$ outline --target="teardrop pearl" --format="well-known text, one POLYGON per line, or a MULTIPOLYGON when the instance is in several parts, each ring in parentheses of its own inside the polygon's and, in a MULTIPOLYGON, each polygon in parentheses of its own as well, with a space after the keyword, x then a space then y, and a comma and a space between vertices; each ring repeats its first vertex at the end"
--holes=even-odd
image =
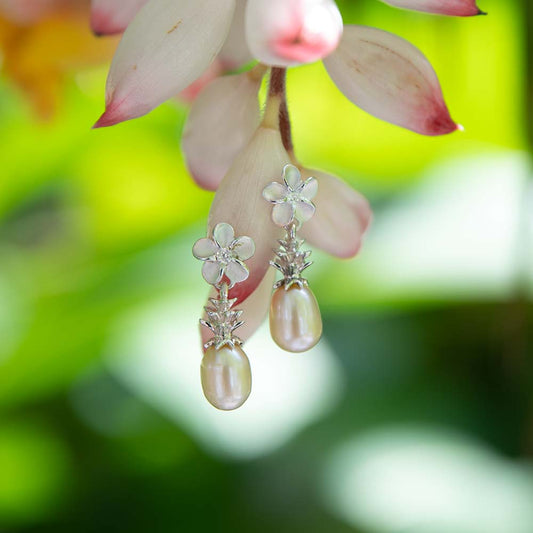
POLYGON ((238 346, 232 347, 226 345, 218 349, 214 346, 210 346, 205 353, 201 365, 201 379, 204 395, 213 406, 221 410, 232 410, 241 406, 247 399, 251 391, 251 371, 249 361, 244 351, 238 346))
POLYGON ((322 334, 322 321, 319 307, 313 292, 307 287, 301 287, 295 285, 287 290, 282 286, 275 290, 272 297, 270 311, 270 329, 273 340, 284 350, 292 352, 302 352, 308 350, 317 344, 322 334))

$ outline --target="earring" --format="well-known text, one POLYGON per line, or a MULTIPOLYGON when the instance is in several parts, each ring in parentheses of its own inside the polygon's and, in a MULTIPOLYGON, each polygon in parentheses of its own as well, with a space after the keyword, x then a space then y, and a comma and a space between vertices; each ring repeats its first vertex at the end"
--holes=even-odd
POLYGON ((232 410, 241 406, 247 399, 251 391, 251 372, 249 360, 241 347, 243 343, 233 332, 244 323, 240 319, 243 311, 231 309, 237 299, 228 299, 228 292, 234 285, 247 279, 250 273, 244 262, 254 255, 255 245, 252 239, 246 236, 235 238, 233 226, 226 223, 218 223, 213 231, 213 238, 202 238, 195 243, 192 250, 194 257, 204 262, 202 268, 203 278, 217 290, 217 296, 209 300, 211 305, 204 308, 206 312, 206 320, 201 319, 200 324, 212 332, 213 336, 204 346, 205 351, 201 365, 201 381, 204 395, 213 406, 221 410, 232 410))
POLYGON ((308 350, 317 344, 322 334, 322 319, 317 301, 306 280, 301 273, 313 263, 307 260, 312 252, 300 250, 304 241, 298 238, 296 234, 302 223, 307 221, 315 214, 315 206, 312 201, 318 191, 318 181, 312 176, 302 182, 300 172, 297 167, 289 164, 283 168, 283 183, 273 182, 266 186, 263 192, 263 197, 273 204, 272 219, 275 224, 285 229, 286 235, 284 239, 278 240, 279 247, 275 252, 275 260, 270 264, 282 273, 283 278, 275 283, 271 302, 269 318, 272 338, 282 349, 292 352, 302 352, 308 350))

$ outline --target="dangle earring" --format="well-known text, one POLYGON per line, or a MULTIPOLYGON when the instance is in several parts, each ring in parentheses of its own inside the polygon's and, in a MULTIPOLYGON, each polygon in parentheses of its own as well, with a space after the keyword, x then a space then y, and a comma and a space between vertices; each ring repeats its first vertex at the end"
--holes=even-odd
POLYGON ((286 164, 283 170, 283 183, 273 182, 266 186, 263 192, 263 197, 273 204, 272 219, 275 224, 285 229, 286 235, 284 239, 278 240, 279 247, 275 252, 276 258, 270 263, 284 275, 274 286, 269 316, 272 339, 283 349, 292 352, 303 352, 315 346, 322 336, 322 321, 317 300, 308 285, 308 281, 302 277, 302 272, 313 263, 307 260, 312 252, 300 250, 304 241, 296 236, 296 232, 300 226, 314 215, 315 207, 312 201, 318 191, 318 181, 312 176, 302 182, 300 171, 294 165, 286 164))
POLYGON ((202 238, 195 243, 192 250, 194 257, 204 262, 202 272, 203 278, 217 290, 217 296, 209 299, 211 305, 205 306, 206 320, 200 319, 201 325, 211 330, 213 336, 204 346, 205 352, 201 365, 201 381, 204 395, 213 406, 221 410, 232 410, 241 406, 247 399, 251 391, 251 372, 249 360, 241 347, 243 343, 233 332, 244 323, 240 319, 243 311, 231 309, 237 299, 228 299, 228 292, 234 285, 247 279, 250 273, 244 262, 254 255, 255 245, 251 237, 243 236, 236 238, 233 227, 226 223, 218 223, 213 231, 213 238, 202 238))

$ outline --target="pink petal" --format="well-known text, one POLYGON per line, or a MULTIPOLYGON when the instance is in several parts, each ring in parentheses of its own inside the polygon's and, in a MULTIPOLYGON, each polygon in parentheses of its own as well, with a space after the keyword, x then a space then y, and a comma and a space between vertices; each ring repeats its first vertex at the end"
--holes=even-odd
POLYGON ((455 16, 469 16, 482 15, 486 14, 477 7, 476 0, 381 0, 384 2, 393 6, 413 10, 431 13, 455 16))
POLYGON ((224 66, 221 61, 217 58, 207 68, 196 80, 177 95, 177 99, 187 103, 192 104, 205 88, 215 79, 224 74, 225 70, 224 66))
POLYGON ((317 61, 327 56, 337 47, 343 30, 342 18, 334 0, 248 0, 248 6, 246 12, 246 33, 248 44, 254 56, 265 64, 281 66, 290 66, 317 61))
MULTIPOLYGON (((273 285, 275 278, 275 272, 273 268, 269 268, 264 277, 257 286, 253 293, 250 294, 248 298, 239 304, 234 306, 234 309, 239 309, 243 311, 241 319, 245 322, 235 333, 240 339, 244 341, 251 337, 261 324, 267 315, 269 308, 273 285)), ((201 327, 201 332, 202 344, 205 344, 212 336, 212 332, 205 327, 201 327)), ((217 293, 213 288, 210 293, 210 297, 215 297, 217 293)), ((204 313, 203 319, 206 318, 204 313)))
POLYGON ((97 35, 111 35, 124 32, 137 13, 148 0, 92 0, 91 5, 91 17, 90 22, 92 31, 97 35))
POLYGON ((313 217, 300 228, 299 234, 312 245, 340 258, 347 258, 355 256, 362 245, 362 238, 370 223, 372 216, 371 210, 367 200, 359 193, 338 178, 323 172, 304 168, 301 175, 305 178, 312 176, 318 180, 318 191, 313 203, 317 206, 313 217))
POLYGON ((367 112, 386 121, 425 135, 440 135, 450 133, 457 130, 458 126, 451 118, 445 103, 437 76, 430 64, 420 51, 402 38, 378 29, 361 26, 347 26, 340 44, 336 51, 323 61, 331 78, 348 99, 367 112))
POLYGON ((204 72, 219 51, 228 32, 235 5, 235 0, 198 0, 194 1, 154 0, 144 6, 127 28, 114 56, 106 85, 106 111, 94 127, 108 126, 143 115, 188 86, 204 72))
POLYGON ((221 62, 224 68, 228 70, 235 70, 252 61, 253 57, 246 40, 245 31, 245 16, 246 0, 236 0, 236 7, 231 26, 225 42, 219 54, 218 58, 221 62))
POLYGON ((250 276, 246 281, 235 286, 230 292, 230 297, 243 301, 252 293, 263 278, 269 265, 277 239, 283 232, 270 220, 271 204, 262 198, 262 191, 267 184, 280 178, 283 167, 289 160, 288 156, 282 145, 279 131, 270 128, 260 127, 246 148, 237 156, 228 172, 222 181, 213 201, 209 217, 209 228, 213 228, 217 223, 226 222, 234 226, 236 236, 250 236, 255 241, 255 255, 245 263, 250 271, 250 276))
POLYGON ((207 190, 216 190, 237 155, 251 139, 260 122, 260 112, 258 96, 261 80, 250 77, 248 73, 217 78, 211 82, 201 93, 193 104, 182 135, 182 146, 189 171, 198 185, 207 190))

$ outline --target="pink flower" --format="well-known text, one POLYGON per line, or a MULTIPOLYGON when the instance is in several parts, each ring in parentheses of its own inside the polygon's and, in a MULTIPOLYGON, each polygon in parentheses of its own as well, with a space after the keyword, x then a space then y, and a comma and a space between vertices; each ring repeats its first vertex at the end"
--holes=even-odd
MULTIPOLYGON (((458 127, 449 115, 438 80, 430 64, 420 51, 400 38, 380 30, 358 26, 342 26, 342 18, 334 0, 161 0, 148 2, 137 0, 93 0, 93 27, 100 33, 119 31, 126 26, 135 11, 142 7, 127 27, 111 66, 106 89, 106 110, 94 127, 108 126, 143 115, 188 86, 203 74, 217 55, 228 66, 236 66, 251 58, 250 51, 266 65, 291 66, 323 59, 330 75, 343 93, 358 106, 381 119, 425 135, 439 135, 455 131, 458 127)), ((405 8, 450 15, 468 16, 482 13, 476 6, 475 0, 387 0, 389 4, 405 8)))
MULTIPOLYGON (((239 335, 244 339, 254 331, 267 311, 272 279, 269 262, 281 230, 271 219, 271 201, 275 204, 274 217, 277 222, 306 221, 300 233, 310 244, 341 258, 353 257, 359 250, 372 216, 367 200, 336 177, 324 172, 307 169, 296 160, 289 140, 290 124, 285 104, 284 68, 322 59, 330 77, 349 100, 367 112, 383 120, 424 135, 443 135, 458 129, 446 106, 438 79, 431 65, 421 52, 402 38, 381 30, 357 25, 342 26, 342 18, 334 0, 151 0, 142 7, 126 30, 111 65, 106 88, 106 110, 94 127, 108 126, 143 115, 196 81, 214 61, 235 67, 241 65, 253 56, 262 61, 250 71, 216 78, 203 89, 193 103, 183 134, 183 146, 189 169, 196 182, 204 188, 217 191, 209 214, 207 238, 198 242, 204 244, 212 241, 219 249, 225 246, 216 235, 228 223, 238 235, 248 235, 255 244, 255 253, 247 262, 248 273, 245 278, 230 270, 241 282, 232 287, 229 294, 246 314, 246 324, 239 335), (262 121, 258 101, 261 80, 268 67, 272 66, 270 91, 262 121), (294 166, 282 185, 279 178, 289 162, 294 166), (275 88, 275 72, 284 73, 275 88)), ((467 16, 481 13, 473 0, 388 0, 392 5, 442 14, 467 16)), ((196 255, 204 260, 209 279, 218 279, 224 274, 219 259, 210 246, 207 252, 196 255)), ((135 2, 114 0, 107 3, 108 10, 114 6, 125 16, 126 4, 135 2)), ((239 270, 234 260, 230 267, 223 267, 239 270)))

